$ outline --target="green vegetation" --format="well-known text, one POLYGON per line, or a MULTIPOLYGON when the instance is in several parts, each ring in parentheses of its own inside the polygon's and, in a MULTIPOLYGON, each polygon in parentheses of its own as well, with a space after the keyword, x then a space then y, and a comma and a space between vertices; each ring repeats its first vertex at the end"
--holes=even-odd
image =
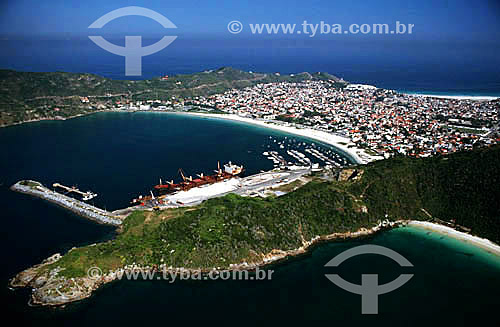
POLYGON ((103 243, 72 250, 55 264, 67 268, 62 273, 68 277, 83 276, 89 267, 98 266, 104 271, 117 268, 125 264, 137 263, 147 265, 164 263, 169 266, 197 268, 226 267, 231 263, 235 263, 257 261, 261 258, 257 255, 267 253, 274 249, 289 250, 302 246, 302 238, 309 240, 315 236, 358 229, 362 227, 375 225, 377 219, 361 213, 358 203, 348 194, 338 191, 334 184, 313 181, 293 192, 278 198, 261 199, 245 198, 231 194, 221 198, 210 199, 196 208, 158 212, 135 212, 126 219, 121 233, 113 240, 103 243))
POLYGON ((209 109, 209 110, 202 108, 198 107, 194 107, 186 111, 188 112, 195 113, 201 113, 218 114, 226 114, 228 113, 218 109, 209 109))
POLYGON ((227 267, 230 263, 255 262, 274 249, 285 250, 296 249, 302 245, 302 240, 309 240, 318 235, 352 231, 371 227, 386 217, 391 220, 405 219, 430 220, 424 209, 434 217, 447 221, 454 219, 458 224, 471 228, 473 233, 486 237, 496 242, 500 241, 500 191, 498 187, 500 175, 500 145, 447 156, 422 159, 398 157, 358 167, 358 177, 340 182, 322 181, 317 178, 296 190, 281 197, 264 199, 246 198, 232 194, 219 198, 211 199, 196 207, 153 212, 137 211, 125 220, 120 234, 113 240, 92 246, 88 246, 72 250, 54 265, 66 268, 61 273, 69 277, 84 276, 89 267, 97 266, 105 271, 134 263, 143 265, 164 264, 175 267, 198 268, 227 267))
POLYGON ((278 187, 273 188, 273 191, 279 191, 287 193, 292 191, 298 188, 306 183, 306 182, 299 179, 292 182, 278 186, 278 187))
POLYGON ((469 128, 465 127, 451 126, 445 126, 447 127, 460 132, 472 134, 484 134, 485 132, 484 130, 480 129, 469 128))
POLYGON ((365 147, 364 150, 365 153, 369 155, 374 155, 372 156, 380 155, 380 154, 370 149, 365 147))
POLYGON ((39 73, 27 72, 18 72, 10 70, 0 70, 0 126, 31 120, 64 118, 110 108, 118 102, 156 100, 169 100, 175 103, 196 96, 203 96, 223 92, 232 88, 242 88, 261 83, 285 81, 322 80, 329 81, 333 87, 344 87, 346 83, 331 75, 323 73, 310 74, 306 73, 291 75, 278 76, 274 74, 252 73, 242 71, 227 67, 216 70, 198 73, 171 76, 167 79, 157 78, 146 80, 129 81, 125 80, 114 80, 91 74, 58 72, 39 73), (82 102, 81 97, 87 97, 90 102, 82 102))
POLYGON ((38 186, 42 186, 42 184, 40 184, 40 183, 28 180, 24 180, 20 182, 21 185, 28 186, 32 188, 38 186))
POLYGON ((421 159, 414 159, 402 156, 380 161, 367 165, 360 181, 352 183, 349 187, 349 192, 366 202, 370 213, 381 217, 387 214, 393 219, 403 218, 420 219, 427 219, 423 209, 430 213, 435 218, 470 228, 472 233, 489 239, 495 242, 500 243, 500 177, 500 146, 496 145, 471 151, 461 152, 446 156, 438 156, 421 159))

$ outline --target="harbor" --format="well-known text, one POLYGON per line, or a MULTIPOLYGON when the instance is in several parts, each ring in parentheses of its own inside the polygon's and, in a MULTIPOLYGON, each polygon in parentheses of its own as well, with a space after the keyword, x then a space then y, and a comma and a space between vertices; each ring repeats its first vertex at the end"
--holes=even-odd
POLYGON ((259 197, 266 197, 271 195, 280 196, 283 192, 273 190, 279 187, 295 181, 310 173, 314 170, 319 170, 317 165, 315 169, 310 166, 284 166, 283 169, 274 169, 270 171, 258 173, 250 176, 242 177, 240 175, 243 170, 243 166, 238 166, 231 163, 224 165, 224 170, 218 168, 215 175, 207 176, 200 174, 198 179, 194 179, 190 176, 186 178, 181 169, 179 169, 183 182, 176 184, 172 181, 165 184, 159 184, 154 187, 156 192, 150 191, 150 195, 146 196, 139 196, 131 201, 135 209, 149 209, 160 210, 164 209, 198 205, 211 198, 223 196, 230 193, 237 194, 241 196, 259 197), (165 193, 160 186, 169 186, 170 192, 165 193))
MULTIPOLYGON (((178 203, 180 210, 172 210, 172 212, 195 214, 191 210, 196 208, 187 206, 196 204, 189 200, 198 196, 198 201, 203 201, 207 192, 212 196, 217 196, 232 192, 251 197, 274 196, 279 197, 268 202, 284 201, 294 194, 283 195, 283 193, 290 192, 297 184, 293 183, 296 173, 301 173, 300 169, 292 170, 293 166, 300 166, 299 162, 286 152, 289 151, 300 157, 294 150, 299 152, 310 158, 312 165, 319 163, 322 168, 326 164, 306 150, 314 149, 341 165, 341 160, 336 160, 335 155, 329 155, 329 149, 317 141, 315 146, 309 142, 304 145, 299 137, 294 141, 291 136, 282 134, 264 135, 252 140, 252 146, 241 146, 241 140, 237 136, 241 131, 235 129, 234 137, 228 139, 232 148, 226 153, 220 150, 223 146, 218 147, 216 151, 210 147, 213 142, 205 135, 214 135, 214 140, 220 140, 220 135, 214 134, 218 129, 222 129, 225 125, 214 120, 211 124, 207 124, 207 132, 198 138, 194 136, 190 138, 170 138, 167 146, 165 140, 166 134, 160 133, 168 127, 173 131, 179 123, 178 119, 192 119, 195 123, 196 120, 188 117, 184 118, 173 115, 156 115, 154 121, 158 128, 152 128, 150 120, 142 121, 152 115, 136 115, 129 125, 119 125, 129 121, 124 119, 115 119, 115 117, 128 117, 128 114, 119 114, 114 113, 98 115, 91 118, 107 117, 106 121, 113 117, 113 124, 103 124, 104 129, 99 128, 99 121, 89 120, 90 118, 65 122, 60 127, 70 132, 78 125, 85 123, 84 128, 88 130, 92 128, 101 132, 82 143, 80 139, 75 140, 65 139, 59 142, 72 141, 71 147, 81 146, 82 151, 88 146, 90 155, 87 161, 76 160, 74 168, 60 169, 60 163, 65 155, 57 149, 44 148, 37 145, 27 154, 34 159, 34 164, 25 166, 17 164, 25 155, 16 155, 21 159, 10 161, 6 169, 10 172, 11 180, 5 179, 6 185, 11 185, 17 180, 30 178, 44 182, 47 187, 52 189, 53 181, 69 186, 76 185, 84 192, 89 189, 98 195, 96 203, 98 207, 111 209, 127 207, 130 200, 139 193, 148 194, 151 189, 155 193, 154 185, 163 184, 173 179, 178 184, 182 182, 182 176, 176 176, 179 167, 183 167, 183 173, 186 178, 198 176, 202 173, 213 175, 213 170, 217 169, 217 161, 221 159, 221 167, 231 159, 238 166, 244 166, 248 173, 227 180, 192 188, 186 191, 180 191, 176 194, 172 193, 166 195, 184 203, 185 209, 178 203), (108 132, 105 137, 114 137, 115 142, 109 148, 110 155, 104 157, 100 147, 96 149, 99 144, 99 138, 103 138, 102 131, 108 132), (278 155, 286 161, 285 168, 273 167, 273 162, 262 153, 276 151, 278 155), (138 151, 145 150, 133 156, 127 153, 131 160, 123 160, 119 152, 132 147, 138 151), (179 152, 175 150, 174 144, 182 144, 183 149, 187 149, 191 151, 182 151, 182 160, 174 161, 179 152), (90 169, 86 172, 86 168, 96 161, 100 162, 100 169, 90 169), (136 136, 148 135, 147 142, 142 138, 136 136), (45 161, 35 159, 48 157, 50 153, 50 158, 45 161), (159 134, 154 134, 150 131, 144 132, 148 128, 159 134), (136 143, 132 143, 127 139, 132 137, 136 143), (168 120, 172 120, 175 124, 168 125, 168 120), (134 128, 142 133, 134 134, 134 128), (235 188, 233 183, 243 186, 235 188), (163 183, 158 183, 161 176, 163 183), (213 123, 214 129, 209 128, 213 123), (196 148, 191 143, 196 143, 196 148), (109 183, 109 189, 105 188, 109 183), (189 146, 186 145, 189 140, 189 146)), ((13 276, 35 262, 29 255, 36 248, 40 248, 40 243, 35 243, 39 234, 47 242, 54 241, 57 250, 63 254, 68 248, 57 245, 70 243, 69 247, 74 245, 95 243, 99 245, 103 239, 107 240, 105 233, 109 233, 109 229, 105 226, 99 226, 75 217, 67 217, 67 211, 38 200, 30 201, 35 209, 31 211, 25 210, 27 200, 25 196, 9 192, 5 187, 6 195, 12 195, 3 199, 13 200, 5 203, 11 213, 6 217, 12 217, 10 223, 18 222, 27 228, 23 233, 28 245, 24 253, 20 250, 13 252, 13 256, 28 257, 21 268, 13 267, 9 277, 13 276), (86 228, 102 232, 97 236, 83 234, 86 228), (32 218, 33 214, 38 216, 40 221, 32 218), (21 212, 19 216, 15 215, 17 211, 21 212), (78 237, 82 234, 86 237, 78 237), (68 238, 72 242, 66 242, 68 238), (84 243, 87 238, 88 242, 84 243)), ((405 254, 409 253, 411 262, 417 267, 433 267, 432 271, 439 269, 435 275, 433 281, 443 283, 442 273, 452 264, 464 262, 465 269, 473 269, 478 266, 478 273, 484 274, 484 264, 476 249, 469 247, 460 251, 468 253, 474 253, 474 256, 457 255, 454 248, 439 246, 440 243, 430 242, 419 242, 422 238, 426 240, 431 237, 424 232, 419 232, 418 239, 403 236, 413 232, 417 229, 400 228, 375 235, 366 241, 380 240, 379 244, 394 247, 398 250, 397 246, 401 246, 405 254), (433 256, 421 256, 422 246, 428 246, 428 250, 433 256), (443 257, 448 256, 454 259, 443 262, 443 257)), ((276 264, 284 270, 283 276, 291 280, 290 287, 297 285, 296 281, 301 279, 302 269, 295 269, 289 270, 297 260, 303 260, 307 266, 311 261, 318 267, 317 274, 311 282, 307 281, 307 285, 313 284, 324 275, 323 264, 347 247, 359 245, 359 242, 366 242, 362 239, 352 241, 342 238, 343 242, 328 243, 319 241, 317 247, 310 248, 316 251, 314 255, 307 255, 288 261, 292 265, 276 264), (290 273, 299 274, 288 278, 290 273), (322 260, 317 260, 318 254, 322 260)), ((125 282, 107 285, 113 287, 104 287, 98 290, 98 296, 89 300, 89 304, 96 303, 96 307, 100 307, 97 303, 114 303, 114 301, 122 301, 128 303, 130 299, 124 299, 123 294, 130 294, 131 284, 125 282), (121 293, 117 295, 116 289, 121 290, 121 293)), ((192 286, 190 283, 180 283, 173 287, 166 283, 154 283, 149 291, 143 293, 155 300, 150 303, 161 303, 161 299, 169 292, 174 292, 176 297, 181 297, 185 294, 189 294, 192 286), (170 287, 163 289, 162 285, 166 285, 170 287), (182 290, 175 291, 177 286, 182 290)), ((170 218, 168 209, 162 212, 155 212, 153 207, 148 208, 139 205, 129 210, 138 210, 135 215, 153 218, 144 222, 144 226, 151 227, 165 217, 165 223, 170 218)), ((213 293, 219 293, 230 288, 223 282, 219 287, 217 283, 205 283, 201 287, 210 289, 203 296, 208 297, 213 293)), ((270 284, 264 283, 256 283, 249 286, 248 293, 252 295, 251 290, 256 287, 262 287, 262 302, 269 296, 268 289, 270 284)), ((100 246, 89 246, 85 248, 97 253, 91 257, 101 260, 100 246)), ((304 175, 294 181, 309 180, 308 171, 313 171, 314 168, 303 166, 304 175)), ((178 256, 185 257, 185 254, 179 255, 179 249, 172 253, 170 246, 165 255, 166 259, 178 256)), ((39 135, 29 136, 36 140, 49 135, 45 129, 41 129, 39 135)), ((253 129, 243 134, 247 138, 251 138, 254 133, 260 133, 262 129, 253 129)), ((453 279, 447 287, 452 292, 456 291, 457 280, 453 279)), ((55 253, 53 244, 48 249, 42 258, 46 258, 55 253)), ((172 243, 176 239, 170 236, 160 245, 165 247, 168 243, 172 243)), ((292 218, 283 214, 275 216, 285 222, 292 218)), ((12 136, 16 142, 24 139, 19 137, 22 133, 15 132, 12 136)), ((498 270, 492 268, 490 274, 483 277, 480 281, 486 280, 490 275, 497 274, 498 270)), ((81 194, 70 192, 66 196, 81 199, 81 194)), ((266 256, 266 261, 272 261, 278 254, 272 252, 270 256, 266 256)), ((131 239, 131 244, 147 244, 142 239, 138 241, 131 239)), ((184 124, 194 130, 200 130, 198 125, 184 124)), ((240 264, 241 261, 227 259, 229 264, 240 264)), ((260 223, 249 216, 249 223, 254 224, 260 223)), ((281 282, 278 278, 275 285, 278 290, 281 286, 281 282)), ((19 143, 15 142, 16 147, 12 146, 13 150, 22 148, 19 143)), ((246 287, 247 283, 239 283, 234 287, 246 287)), ((63 287, 72 283, 72 279, 67 279, 68 284, 60 283, 63 287)), ((418 289, 425 289, 426 279, 424 284, 418 285, 418 289)), ((168 266, 181 267, 185 265, 175 265, 163 262, 168 266)), ((244 208, 238 208, 236 215, 241 214, 244 208)), ((87 268, 94 265, 89 263, 82 272, 85 274, 87 268)), ((199 246, 195 251, 189 246, 189 253, 200 250, 199 246)), ((315 292, 321 292, 326 287, 319 287, 315 292)), ((54 140, 58 140, 59 132, 54 134, 54 140)), ((82 158, 87 158, 87 152, 83 151, 82 158)), ((58 188, 58 192, 65 193, 66 190, 58 188)), ((124 247, 122 253, 127 253, 128 248, 124 247)), ((428 293, 424 292, 423 298, 427 299, 428 293)), ((311 241, 315 235, 304 240, 311 241)), ((70 252, 70 256, 80 252, 70 252)), ((80 308, 79 303, 72 308, 80 308)), ((178 233, 180 238, 186 234, 178 233)), ((124 234, 117 233, 117 238, 124 234)), ((141 283, 141 288, 148 283, 141 283)), ((141 264, 136 259, 132 261, 141 264)), ((101 316, 104 311, 98 311, 101 316)), ((469 284, 466 289, 461 291, 469 290, 469 284)), ((51 127, 57 123, 50 123, 51 127)), ((244 231, 251 230, 245 227, 244 231)), ((331 290, 325 293, 326 297, 331 290)), ((436 242, 439 237, 434 237, 436 242)), ((279 250, 284 248, 274 247, 279 250)), ((233 294, 229 293, 228 299, 233 294)), ((458 242, 456 246, 462 246, 458 242)), ((231 253, 229 250, 223 253, 231 253)), ((131 264, 127 260, 126 265, 131 264)), ((251 300, 259 300, 257 297, 251 300)), ((24 298, 20 302, 25 303, 24 298)), ((84 307, 90 307, 84 303, 84 307)), ((318 233, 319 237, 324 234, 318 233)), ((228 121, 227 125, 232 126, 228 121)), ((30 131, 30 135, 35 132, 30 131)), ((7 161, 2 164, 7 165, 7 161)), ((352 233, 357 233, 354 229, 352 233)), ((15 228, 11 225, 10 229, 15 228)))
POLYGON ((46 200, 71 211, 85 218, 104 224, 119 226, 127 215, 136 210, 159 210, 198 205, 209 199, 233 193, 241 196, 256 197, 280 196, 287 193, 278 189, 285 185, 300 180, 302 185, 309 181, 304 177, 314 171, 322 170, 315 166, 287 166, 283 169, 276 169, 245 177, 239 177, 244 168, 230 163, 224 165, 224 170, 218 168, 215 175, 207 176, 200 174, 199 178, 185 177, 180 168, 183 183, 176 184, 172 182, 164 184, 161 183, 155 186, 155 193, 150 190, 150 195, 142 196, 132 200, 132 206, 110 212, 96 207, 84 201, 94 198, 97 194, 90 191, 83 192, 74 187, 68 187, 58 183, 53 184, 54 189, 58 188, 64 190, 66 194, 59 193, 44 186, 40 183, 32 180, 22 180, 11 186, 11 190, 30 195, 46 200), (67 195, 71 193, 82 196, 82 201, 67 195), (168 186, 172 191, 167 192, 158 186, 168 186))
MULTIPOLYGON (((86 190, 76 186, 83 182, 64 175, 57 178, 56 182, 50 184, 52 190, 36 182, 29 181, 37 184, 30 188, 17 182, 11 189, 48 200, 81 216, 100 223, 119 226, 122 220, 131 213, 138 210, 161 210, 198 205, 209 199, 226 195, 231 193, 246 197, 276 197, 281 196, 310 180, 307 176, 312 172, 327 169, 337 169, 354 163, 334 147, 319 142, 314 143, 292 135, 282 135, 273 133, 262 138, 259 145, 245 149, 246 158, 228 157, 236 161, 218 161, 218 157, 210 160, 213 164, 190 165, 180 168, 170 166, 168 170, 155 169, 156 175, 152 180, 158 181, 141 183, 138 194, 132 191, 128 201, 120 200, 101 185, 95 184, 96 190, 86 190), (109 211, 97 208, 92 200, 99 194, 101 198, 97 203, 103 208, 111 208, 109 211), (262 162, 261 170, 256 168, 251 159, 262 162), (120 201, 119 205, 112 205, 120 201), (286 185, 294 183, 291 187, 286 185)), ((187 119, 182 116, 174 116, 178 119, 187 119)), ((148 176, 143 181, 152 179, 148 176)), ((171 119, 172 115, 164 118, 171 119)))

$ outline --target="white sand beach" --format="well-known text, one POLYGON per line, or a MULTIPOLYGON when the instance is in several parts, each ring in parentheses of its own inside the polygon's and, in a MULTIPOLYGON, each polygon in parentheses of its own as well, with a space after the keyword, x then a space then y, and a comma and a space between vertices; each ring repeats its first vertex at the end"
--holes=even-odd
POLYGON ((233 114, 215 114, 193 113, 186 113, 186 114, 219 119, 224 119, 242 122, 257 125, 262 127, 269 128, 304 137, 319 141, 333 146, 345 153, 355 161, 358 163, 363 164, 373 161, 383 159, 383 156, 377 156, 366 153, 364 149, 359 148, 348 138, 332 134, 327 132, 315 130, 310 128, 304 128, 300 129, 293 126, 276 124, 272 122, 252 119, 253 118, 243 117, 233 114))
POLYGON ((404 94, 412 96, 421 97, 430 97, 446 99, 466 100, 485 101, 489 101, 499 99, 500 97, 490 96, 484 96, 462 95, 445 95, 427 94, 405 93, 404 94))
POLYGON ((458 231, 450 227, 444 226, 439 224, 421 221, 411 221, 407 224, 410 226, 427 229, 428 230, 443 234, 448 236, 482 248, 493 254, 500 256, 500 246, 494 243, 487 239, 482 238, 458 231))

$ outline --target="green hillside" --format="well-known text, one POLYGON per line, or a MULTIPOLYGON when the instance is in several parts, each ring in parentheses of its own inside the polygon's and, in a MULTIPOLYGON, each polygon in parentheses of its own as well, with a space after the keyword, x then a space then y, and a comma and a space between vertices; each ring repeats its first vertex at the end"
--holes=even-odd
POLYGON ((229 263, 256 262, 273 249, 288 250, 299 248, 304 240, 310 240, 316 236, 340 232, 356 231, 363 227, 369 228, 386 218, 390 220, 408 219, 419 220, 432 220, 430 216, 446 221, 454 219, 457 224, 471 229, 473 234, 488 238, 498 243, 500 239, 500 190, 498 181, 500 174, 500 145, 442 157, 415 159, 399 157, 358 167, 357 177, 346 181, 327 181, 316 178, 301 188, 278 198, 256 199, 231 195, 209 200, 196 207, 153 212, 137 211, 125 220, 122 232, 114 240, 73 250, 53 265, 67 268, 60 273, 67 276, 83 276, 89 267, 98 266, 105 271, 133 263, 147 265, 164 263, 168 266, 196 268, 227 267, 229 263))
POLYGON ((438 156, 422 159, 413 159, 405 157, 398 157, 373 163, 364 168, 364 173, 360 181, 349 186, 349 190, 355 195, 362 198, 367 204, 371 213, 380 216, 387 214, 393 219, 404 218, 428 217, 424 210, 433 217, 448 222, 452 222, 470 229, 472 233, 489 239, 500 244, 500 145, 445 156, 438 156))
POLYGON ((0 70, 0 127, 29 120, 63 118, 71 117, 76 115, 94 112, 99 109, 109 108, 118 101, 152 100, 185 99, 195 96, 207 95, 222 92, 232 88, 242 88, 261 83, 280 81, 331 80, 333 87, 341 87, 346 84, 334 76, 326 73, 283 75, 245 72, 228 67, 224 67, 216 70, 192 74, 186 74, 171 76, 167 79, 155 78, 147 80, 128 81, 124 80, 114 80, 91 74, 58 72, 18 72, 10 70, 0 70), (82 102, 80 97, 88 97, 90 102, 82 102))

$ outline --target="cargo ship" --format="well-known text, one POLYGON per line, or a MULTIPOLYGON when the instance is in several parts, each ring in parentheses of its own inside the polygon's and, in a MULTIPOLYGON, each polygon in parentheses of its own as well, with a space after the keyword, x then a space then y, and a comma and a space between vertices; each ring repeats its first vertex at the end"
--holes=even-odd
MULTIPOLYGON (((160 183, 154 186, 155 193, 159 196, 171 194, 180 191, 186 191, 192 188, 215 183, 233 178, 240 175, 244 172, 244 167, 236 165, 229 161, 228 163, 223 165, 222 169, 219 161, 217 164, 217 170, 214 170, 214 174, 210 175, 198 174, 195 179, 191 176, 187 177, 183 170, 180 167, 179 171, 182 181, 175 184, 173 180, 163 183, 160 178, 160 183)), ((138 198, 131 201, 132 204, 144 203, 145 201, 154 200, 154 195, 151 191, 151 196, 141 196, 138 198)))

